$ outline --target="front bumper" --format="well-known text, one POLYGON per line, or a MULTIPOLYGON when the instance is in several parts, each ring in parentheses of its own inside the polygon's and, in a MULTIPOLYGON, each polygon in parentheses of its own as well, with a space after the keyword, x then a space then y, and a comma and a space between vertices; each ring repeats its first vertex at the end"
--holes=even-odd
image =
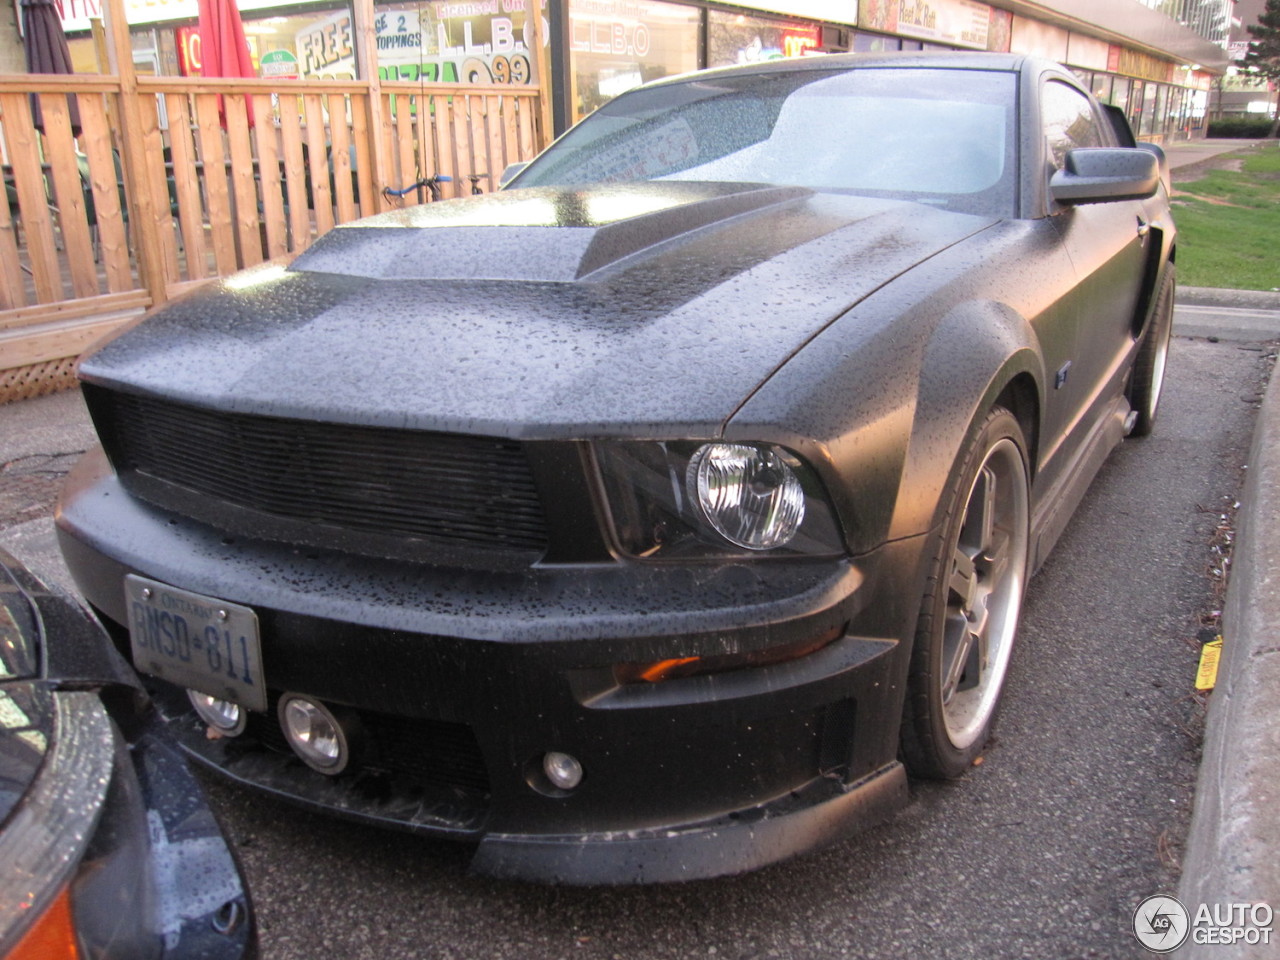
MULTIPOLYGON (((920 588, 920 539, 897 542, 856 560, 774 561, 703 566, 625 562, 537 566, 517 572, 484 573, 234 537, 140 502, 123 489, 100 454, 90 454, 72 474, 57 517, 63 552, 81 590, 109 622, 126 623, 123 579, 133 573, 255 608, 261 627, 263 667, 271 694, 298 692, 359 711, 374 743, 373 762, 355 774, 330 779, 246 739, 210 741, 175 691, 155 691, 178 739, 193 755, 250 786, 355 819, 480 843, 473 869, 489 874, 576 883, 643 882, 713 876, 762 866, 880 820, 905 800, 905 778, 895 756, 908 650, 920 588), (655 683, 618 685, 612 665, 694 656, 717 656, 797 643, 836 630, 841 638, 809 656, 777 664, 655 683), (550 750, 572 753, 587 772, 579 788, 552 796, 535 783, 541 757, 550 750)), ((261 717, 250 729, 260 743, 280 745, 273 718, 261 717)), ((127 638, 117 625, 116 640, 127 653, 127 638)))

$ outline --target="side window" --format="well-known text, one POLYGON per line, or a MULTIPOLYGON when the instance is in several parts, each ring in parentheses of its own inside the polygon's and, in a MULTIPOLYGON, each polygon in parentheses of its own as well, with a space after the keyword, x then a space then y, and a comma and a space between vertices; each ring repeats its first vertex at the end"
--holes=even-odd
POLYGON ((1042 96, 1042 117, 1047 144, 1056 170, 1063 166, 1067 152, 1078 147, 1098 147, 1110 145, 1110 141, 1105 135, 1088 99, 1078 91, 1063 83, 1051 81, 1045 85, 1042 96))

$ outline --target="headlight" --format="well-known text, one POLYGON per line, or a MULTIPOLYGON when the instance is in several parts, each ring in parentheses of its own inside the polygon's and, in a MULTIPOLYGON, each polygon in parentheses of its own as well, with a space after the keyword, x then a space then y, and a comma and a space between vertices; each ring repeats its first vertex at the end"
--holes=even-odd
POLYGON ((673 442, 601 442, 596 448, 616 539, 623 552, 643 558, 688 558, 762 554, 835 555, 843 552, 842 541, 826 496, 814 473, 787 449, 772 444, 673 442))
POLYGON ((796 474, 775 450, 740 444, 713 443, 701 446, 695 453, 688 468, 687 485, 703 516, 718 533, 732 543, 747 549, 759 551, 785 546, 795 537, 805 516, 805 497, 796 474))

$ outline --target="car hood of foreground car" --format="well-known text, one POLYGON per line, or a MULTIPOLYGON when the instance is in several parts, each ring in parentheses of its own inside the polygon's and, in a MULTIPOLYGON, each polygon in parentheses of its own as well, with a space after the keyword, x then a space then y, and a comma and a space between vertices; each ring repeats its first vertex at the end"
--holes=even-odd
POLYGON ((341 422, 526 437, 712 433, 809 338, 870 293, 947 247, 991 225, 992 219, 943 211, 926 204, 814 193, 806 188, 650 181, 578 189, 532 188, 396 211, 334 229, 292 264, 257 267, 163 309, 82 363, 83 379, 222 409, 341 422))

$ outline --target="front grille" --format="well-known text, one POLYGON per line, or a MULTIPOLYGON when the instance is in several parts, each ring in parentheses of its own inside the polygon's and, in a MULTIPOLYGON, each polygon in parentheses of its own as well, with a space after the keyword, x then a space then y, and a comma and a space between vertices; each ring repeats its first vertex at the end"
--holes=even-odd
POLYGON ((349 530, 468 546, 496 546, 519 550, 544 550, 547 532, 535 483, 521 445, 502 439, 328 423, 213 411, 160 400, 88 387, 85 393, 109 454, 127 484, 129 472, 277 518, 330 525, 349 530))

